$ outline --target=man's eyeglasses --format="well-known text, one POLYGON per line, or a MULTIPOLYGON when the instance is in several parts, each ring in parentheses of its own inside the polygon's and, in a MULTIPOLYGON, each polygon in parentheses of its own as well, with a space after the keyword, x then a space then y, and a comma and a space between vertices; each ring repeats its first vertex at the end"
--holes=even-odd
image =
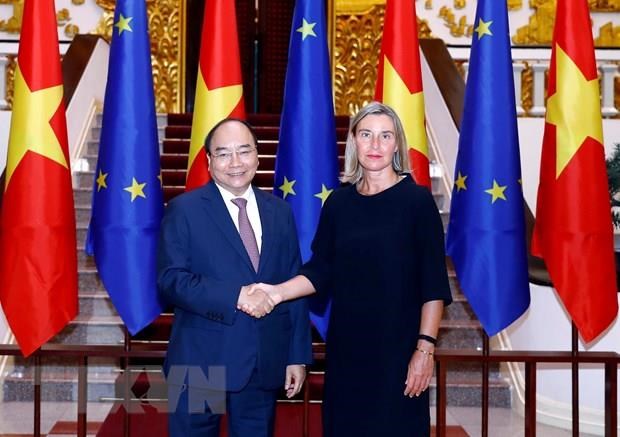
POLYGON ((233 154, 236 154, 240 160, 248 160, 253 157, 254 153, 258 148, 252 146, 246 145, 237 147, 236 149, 220 149, 216 150, 216 152, 212 154, 213 158, 219 163, 228 163, 232 161, 233 154))

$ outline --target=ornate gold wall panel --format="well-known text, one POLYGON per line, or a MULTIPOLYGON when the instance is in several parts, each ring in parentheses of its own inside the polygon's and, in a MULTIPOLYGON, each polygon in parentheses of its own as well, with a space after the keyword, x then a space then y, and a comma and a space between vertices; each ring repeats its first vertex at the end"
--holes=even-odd
POLYGON ((467 24, 467 15, 461 15, 457 23, 457 20, 454 11, 450 8, 444 6, 439 9, 439 17, 444 20, 444 25, 450 29, 450 34, 455 37, 463 37, 461 36, 471 37, 473 30, 473 24, 467 24))
MULTIPOLYGON (((336 0, 334 13, 332 57, 333 83, 335 102, 335 112, 339 115, 353 115, 364 105, 373 100, 381 42, 384 18, 385 1, 369 0, 353 2, 336 0)), ((432 37, 427 22, 418 20, 418 29, 420 37, 432 37)))
MULTIPOLYGON (((536 11, 529 18, 528 25, 518 28, 516 33, 512 38, 513 43, 523 45, 549 45, 552 40, 553 30, 557 0, 530 0, 530 7, 536 11)), ((598 30, 600 36, 594 40, 596 46, 620 46, 620 30, 610 22, 600 27, 598 30)), ((590 11, 595 12, 608 12, 615 13, 620 12, 620 0, 588 0, 590 11)))
MULTIPOLYGON (((180 112, 184 105, 184 80, 185 24, 185 0, 147 0, 147 9, 150 37, 152 66, 157 112, 180 112)), ((112 32, 114 5, 113 0, 96 0, 98 5, 106 9, 94 33, 98 34, 110 41, 112 32)))
POLYGON ((620 26, 613 26, 613 22, 609 22, 599 28, 599 36, 593 40, 596 46, 615 47, 620 47, 620 26))
POLYGON ((529 18, 528 25, 518 28, 516 35, 511 38, 514 44, 528 45, 550 44, 552 40, 553 29, 555 17, 556 4, 556 0, 530 0, 530 7, 535 10, 534 14, 529 18))

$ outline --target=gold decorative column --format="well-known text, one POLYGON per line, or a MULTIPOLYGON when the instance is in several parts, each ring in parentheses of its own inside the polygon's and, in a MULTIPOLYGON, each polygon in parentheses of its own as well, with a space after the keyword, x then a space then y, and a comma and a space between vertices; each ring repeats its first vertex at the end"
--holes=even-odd
MULTIPOLYGON (((146 0, 151 47, 151 55, 157 112, 165 113, 172 112, 180 112, 184 109, 185 83, 185 0, 146 0)), ((94 33, 101 35, 109 41, 111 37, 115 2, 111 0, 96 0, 97 4, 105 10, 97 28, 94 33)))

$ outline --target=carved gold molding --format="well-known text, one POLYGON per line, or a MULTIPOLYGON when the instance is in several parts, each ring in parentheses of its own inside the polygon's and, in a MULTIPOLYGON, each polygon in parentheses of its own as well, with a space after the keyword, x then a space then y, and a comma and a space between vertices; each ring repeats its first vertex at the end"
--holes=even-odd
POLYGON ((333 0, 338 14, 346 15, 365 14, 369 12, 374 6, 381 5, 385 5, 386 0, 333 0))
MULTIPOLYGON (((185 89, 184 78, 185 26, 185 0, 147 0, 147 9, 151 48, 151 55, 157 112, 181 112, 184 107, 184 93, 185 89)), ((95 0, 105 11, 94 33, 100 35, 110 42, 112 32, 114 5, 114 0, 95 0)))
POLYGON ((509 10, 518 10, 522 8, 523 4, 523 0, 507 0, 507 5, 509 10))
MULTIPOLYGON (((350 115, 354 114, 367 103, 373 100, 384 20, 385 1, 368 0, 356 2, 357 9, 350 6, 352 2, 345 2, 336 0, 333 23, 332 38, 332 59, 335 112, 339 115, 350 115)), ((418 20, 418 29, 420 37, 432 37, 428 24, 423 20, 418 20)))
POLYGON ((620 0, 587 0, 591 11, 598 12, 620 12, 620 0))
POLYGON ((14 75, 17 63, 17 55, 7 55, 7 60, 5 78, 5 85, 6 95, 5 99, 7 103, 8 108, 12 108, 12 104, 14 99, 14 75))
POLYGON ((521 105, 527 115, 533 106, 533 70, 528 62, 524 62, 525 67, 521 74, 521 105))

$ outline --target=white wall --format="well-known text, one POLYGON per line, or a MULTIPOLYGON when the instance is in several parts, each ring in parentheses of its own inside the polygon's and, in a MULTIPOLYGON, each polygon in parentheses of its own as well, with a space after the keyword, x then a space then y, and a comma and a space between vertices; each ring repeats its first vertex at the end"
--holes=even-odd
MULTIPOLYGON (((544 131, 544 118, 518 118, 518 124, 520 145, 523 187, 525 198, 533 213, 535 212, 538 183, 539 178, 543 131, 544 131)), ((604 143, 606 154, 609 155, 616 143, 620 143, 620 119, 603 119, 603 129, 604 143)))

